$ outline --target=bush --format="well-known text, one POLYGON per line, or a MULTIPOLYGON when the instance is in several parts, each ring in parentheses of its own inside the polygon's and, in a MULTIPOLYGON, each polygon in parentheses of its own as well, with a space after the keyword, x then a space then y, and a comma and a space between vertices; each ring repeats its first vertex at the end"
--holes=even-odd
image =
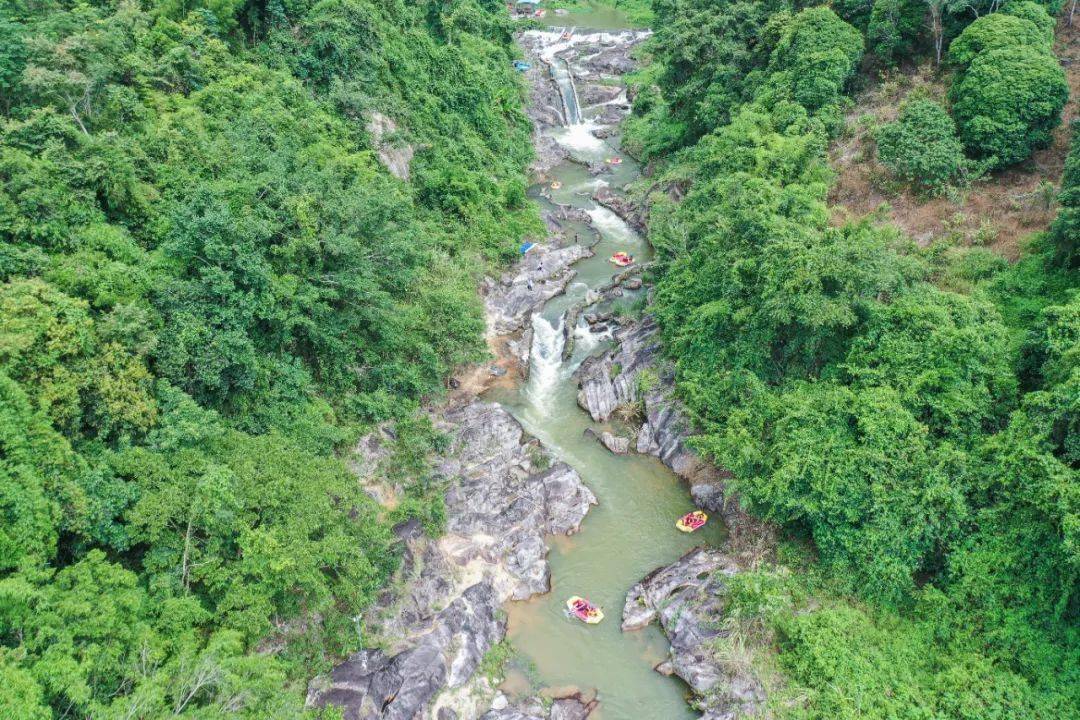
MULTIPOLYGON (((950 45, 948 52, 948 62, 966 69, 979 54, 990 50, 1019 47, 1030 47, 1049 52, 1050 43, 1044 31, 1027 16, 1033 14, 1026 6, 1034 3, 1021 3, 1018 7, 1024 16, 1015 16, 1011 14, 997 13, 980 17, 970 24, 950 45)), ((1045 10, 1035 5, 1035 11, 1046 15, 1045 10)))
POLYGON ((953 111, 964 146, 976 156, 988 159, 990 167, 1002 167, 1027 158, 1033 150, 1050 143, 1052 130, 1060 123, 1060 113, 1068 97, 1068 87, 1064 72, 1052 54, 1035 48, 1019 46, 993 49, 979 53, 971 63, 968 70, 951 91, 954 104, 953 111))
POLYGON ((779 73, 781 77, 774 79, 789 82, 793 99, 813 112, 838 100, 847 81, 855 71, 863 53, 863 41, 859 32, 828 8, 818 7, 804 10, 797 14, 786 27, 772 55, 770 72, 779 73))
POLYGON ((966 162, 954 121, 940 104, 929 99, 920 98, 906 103, 902 108, 897 120, 880 128, 876 136, 879 160, 895 175, 925 191, 933 194, 940 193, 946 185, 963 173, 966 162))

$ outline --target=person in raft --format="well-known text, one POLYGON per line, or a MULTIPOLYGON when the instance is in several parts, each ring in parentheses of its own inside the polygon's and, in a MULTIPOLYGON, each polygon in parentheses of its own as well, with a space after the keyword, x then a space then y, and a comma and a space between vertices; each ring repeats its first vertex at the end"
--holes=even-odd
POLYGON ((678 529, 684 532, 694 532, 705 524, 708 520, 706 513, 700 510, 696 510, 686 514, 677 521, 676 525, 678 529))

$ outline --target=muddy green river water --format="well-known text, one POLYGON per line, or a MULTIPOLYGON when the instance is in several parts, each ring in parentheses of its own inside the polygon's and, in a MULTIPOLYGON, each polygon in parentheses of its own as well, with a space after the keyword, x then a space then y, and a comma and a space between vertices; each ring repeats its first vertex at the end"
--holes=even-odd
MULTIPOLYGON (((626 157, 615 170, 594 177, 578 162, 563 162, 532 192, 537 202, 546 203, 545 192, 556 201, 588 210, 593 222, 572 228, 584 242, 595 242, 595 255, 576 264, 577 275, 564 295, 553 299, 534 317, 529 379, 517 388, 492 390, 487 399, 499 401, 560 458, 575 468, 600 500, 573 538, 551 538, 552 592, 546 595, 509 605, 509 638, 529 669, 512 674, 504 689, 523 693, 543 687, 575 686, 587 692, 596 690, 601 703, 593 718, 600 720, 680 720, 698 717, 685 703, 686 688, 679 680, 658 675, 652 668, 667 656, 667 642, 655 627, 624 634, 620 629, 621 612, 627 591, 653 569, 672 562, 696 545, 723 541, 723 528, 717 518, 692 536, 675 530, 674 520, 693 508, 685 483, 654 458, 635 454, 617 456, 583 433, 589 427, 598 433, 607 426, 596 424, 576 403, 577 384, 571 374, 585 357, 607 347, 611 338, 590 333, 583 320, 575 330, 577 340, 572 358, 562 361, 562 314, 590 289, 608 283, 616 269, 606 260, 617 250, 628 251, 644 261, 652 254, 648 244, 612 212, 596 205, 588 196, 602 183, 617 191, 638 176, 638 167, 626 157), (604 608, 606 619, 591 627, 566 617, 564 602, 570 595, 581 595, 604 608), (550 190, 551 180, 561 181, 561 189, 550 190)), ((579 162, 595 162, 619 155, 618 138, 596 139, 590 108, 581 108, 582 123, 548 130, 579 162)), ((607 8, 557 18, 550 13, 545 21, 578 28, 578 32, 623 29, 630 25, 617 11, 607 8)))

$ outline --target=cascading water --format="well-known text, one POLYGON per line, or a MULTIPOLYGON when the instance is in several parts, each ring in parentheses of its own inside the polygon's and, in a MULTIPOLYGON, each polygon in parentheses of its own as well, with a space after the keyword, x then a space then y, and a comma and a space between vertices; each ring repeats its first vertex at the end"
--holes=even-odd
POLYGON ((551 66, 553 76, 560 90, 564 109, 564 119, 567 126, 581 125, 582 121, 581 109, 573 74, 568 61, 557 57, 551 66))
POLYGON ((533 316, 532 323, 533 335, 529 359, 529 376, 526 392, 533 403, 540 408, 549 406, 554 389, 559 382, 563 363, 562 355, 565 344, 564 325, 564 317, 560 315, 555 325, 541 314, 537 313, 533 316))

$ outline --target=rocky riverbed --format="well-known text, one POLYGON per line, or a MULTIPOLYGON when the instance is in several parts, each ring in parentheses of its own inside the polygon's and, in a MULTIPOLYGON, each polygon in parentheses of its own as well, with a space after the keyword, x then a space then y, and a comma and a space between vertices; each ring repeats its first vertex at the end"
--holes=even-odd
MULTIPOLYGON (((365 619, 373 648, 362 650, 312 685, 308 701, 315 706, 334 704, 344 708, 346 720, 391 719, 478 717, 484 697, 461 691, 470 682, 485 653, 505 636, 505 622, 499 608, 506 600, 521 599, 549 590, 545 535, 574 533, 596 499, 572 468, 556 460, 500 406, 476 401, 436 416, 436 425, 452 437, 452 448, 435 468, 435 482, 446 483, 447 533, 436 541, 425 536, 418 523, 410 522, 396 529, 405 552, 398 578, 365 619)), ((371 456, 386 456, 386 449, 378 438, 367 437, 361 445, 374 476, 362 479, 367 487, 377 484, 378 463, 370 464, 371 456)))
MULTIPOLYGON (((429 412, 435 425, 451 439, 449 451, 435 464, 433 481, 445 486, 446 534, 430 539, 415 520, 395 528, 403 557, 397 579, 363 618, 365 648, 310 685, 309 704, 342 706, 347 720, 584 720, 598 703, 572 690, 557 697, 509 699, 477 672, 486 653, 507 635, 503 604, 550 591, 547 536, 575 534, 596 498, 576 471, 527 434, 505 408, 475 399, 485 385, 515 362, 524 373, 532 340, 532 316, 573 282, 576 263, 593 254, 566 228, 592 220, 583 210, 553 203, 543 215, 549 234, 510 271, 482 285, 489 343, 498 352, 497 364, 474 369, 447 406, 429 412)), ((566 353, 573 351, 572 335, 579 313, 597 333, 615 328, 613 348, 584 362, 577 373, 580 403, 597 422, 605 422, 620 405, 641 403, 645 420, 632 438, 599 432, 597 439, 614 453, 636 452, 653 455, 689 482, 694 501, 738 529, 743 518, 724 491, 725 475, 700 459, 685 443, 692 428, 672 394, 673 376, 659 358, 656 325, 649 319, 623 324, 596 304, 643 286, 639 266, 619 275, 568 312, 566 353)), ((623 626, 628 630, 657 619, 671 642, 670 659, 658 669, 682 676, 699 696, 710 720, 731 717, 760 705, 759 689, 747 680, 729 675, 708 652, 710 639, 719 636, 710 619, 723 613, 723 574, 735 570, 734 561, 716 551, 700 551, 649 575, 628 595, 623 626), (676 604, 685 610, 677 616, 667 610, 676 604)), ((544 129, 563 124, 569 110, 552 76, 556 62, 572 68, 582 102, 594 106, 594 135, 605 138, 630 108, 625 93, 613 80, 634 66, 628 54, 646 33, 622 32, 574 36, 568 42, 526 33, 520 40, 533 61, 529 74, 537 155, 533 170, 542 176, 568 157, 567 151, 544 129)), ((361 440, 352 463, 362 485, 380 502, 393 507, 404 491, 383 481, 393 435, 386 427, 361 440)), ((591 199, 643 231, 646 218, 625 197, 601 186, 591 199)), ((594 174, 611 171, 601 163, 589 170, 594 174)))

